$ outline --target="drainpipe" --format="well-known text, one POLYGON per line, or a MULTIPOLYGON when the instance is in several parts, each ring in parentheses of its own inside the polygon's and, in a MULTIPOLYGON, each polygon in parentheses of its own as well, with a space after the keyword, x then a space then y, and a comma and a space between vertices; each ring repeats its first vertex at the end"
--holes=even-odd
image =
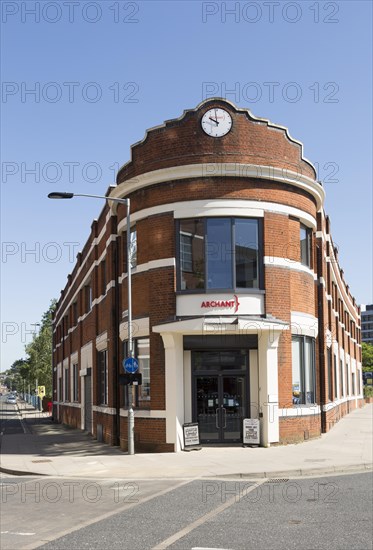
POLYGON ((317 291, 318 295, 318 314, 319 326, 318 337, 319 349, 318 347, 319 355, 320 390, 321 425, 322 434, 326 432, 326 414, 323 410, 326 401, 325 386, 325 334, 324 311, 324 291, 321 279, 323 277, 323 273, 322 266, 323 268, 322 248, 318 245, 316 245, 317 261, 317 267, 318 287, 317 291))

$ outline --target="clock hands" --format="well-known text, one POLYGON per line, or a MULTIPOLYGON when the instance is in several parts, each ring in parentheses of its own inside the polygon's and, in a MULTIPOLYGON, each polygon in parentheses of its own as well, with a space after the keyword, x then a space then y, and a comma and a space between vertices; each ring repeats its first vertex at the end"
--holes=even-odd
POLYGON ((209 118, 210 120, 214 122, 215 122, 216 125, 219 125, 219 122, 217 120, 210 117, 209 118))

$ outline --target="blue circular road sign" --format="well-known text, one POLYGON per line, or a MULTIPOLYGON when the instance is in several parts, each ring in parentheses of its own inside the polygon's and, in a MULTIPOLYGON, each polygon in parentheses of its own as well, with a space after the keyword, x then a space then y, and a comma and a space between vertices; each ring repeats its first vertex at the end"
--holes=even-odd
POLYGON ((123 361, 123 365, 125 372, 130 373, 128 374, 133 374, 137 372, 139 367, 138 361, 137 359, 132 357, 129 357, 124 360, 123 361))

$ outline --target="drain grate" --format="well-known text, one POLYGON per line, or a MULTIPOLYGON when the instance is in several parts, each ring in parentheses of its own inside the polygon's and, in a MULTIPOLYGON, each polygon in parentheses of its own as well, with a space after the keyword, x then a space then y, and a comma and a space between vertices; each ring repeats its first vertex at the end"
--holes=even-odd
POLYGON ((289 481, 289 479, 287 478, 276 478, 272 479, 269 479, 265 482, 268 483, 285 483, 289 481))
POLYGON ((40 460, 32 460, 32 463, 45 463, 52 462, 52 460, 48 459, 42 459, 40 460))

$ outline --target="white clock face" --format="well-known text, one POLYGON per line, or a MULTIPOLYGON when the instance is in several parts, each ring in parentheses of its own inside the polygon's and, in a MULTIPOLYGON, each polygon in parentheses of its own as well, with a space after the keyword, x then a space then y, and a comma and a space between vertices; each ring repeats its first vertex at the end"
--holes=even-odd
POLYGON ((201 123, 202 127, 206 134, 213 137, 220 137, 226 135, 230 130, 232 126, 232 119, 230 114, 226 111, 220 108, 212 108, 205 113, 201 119, 201 123))

